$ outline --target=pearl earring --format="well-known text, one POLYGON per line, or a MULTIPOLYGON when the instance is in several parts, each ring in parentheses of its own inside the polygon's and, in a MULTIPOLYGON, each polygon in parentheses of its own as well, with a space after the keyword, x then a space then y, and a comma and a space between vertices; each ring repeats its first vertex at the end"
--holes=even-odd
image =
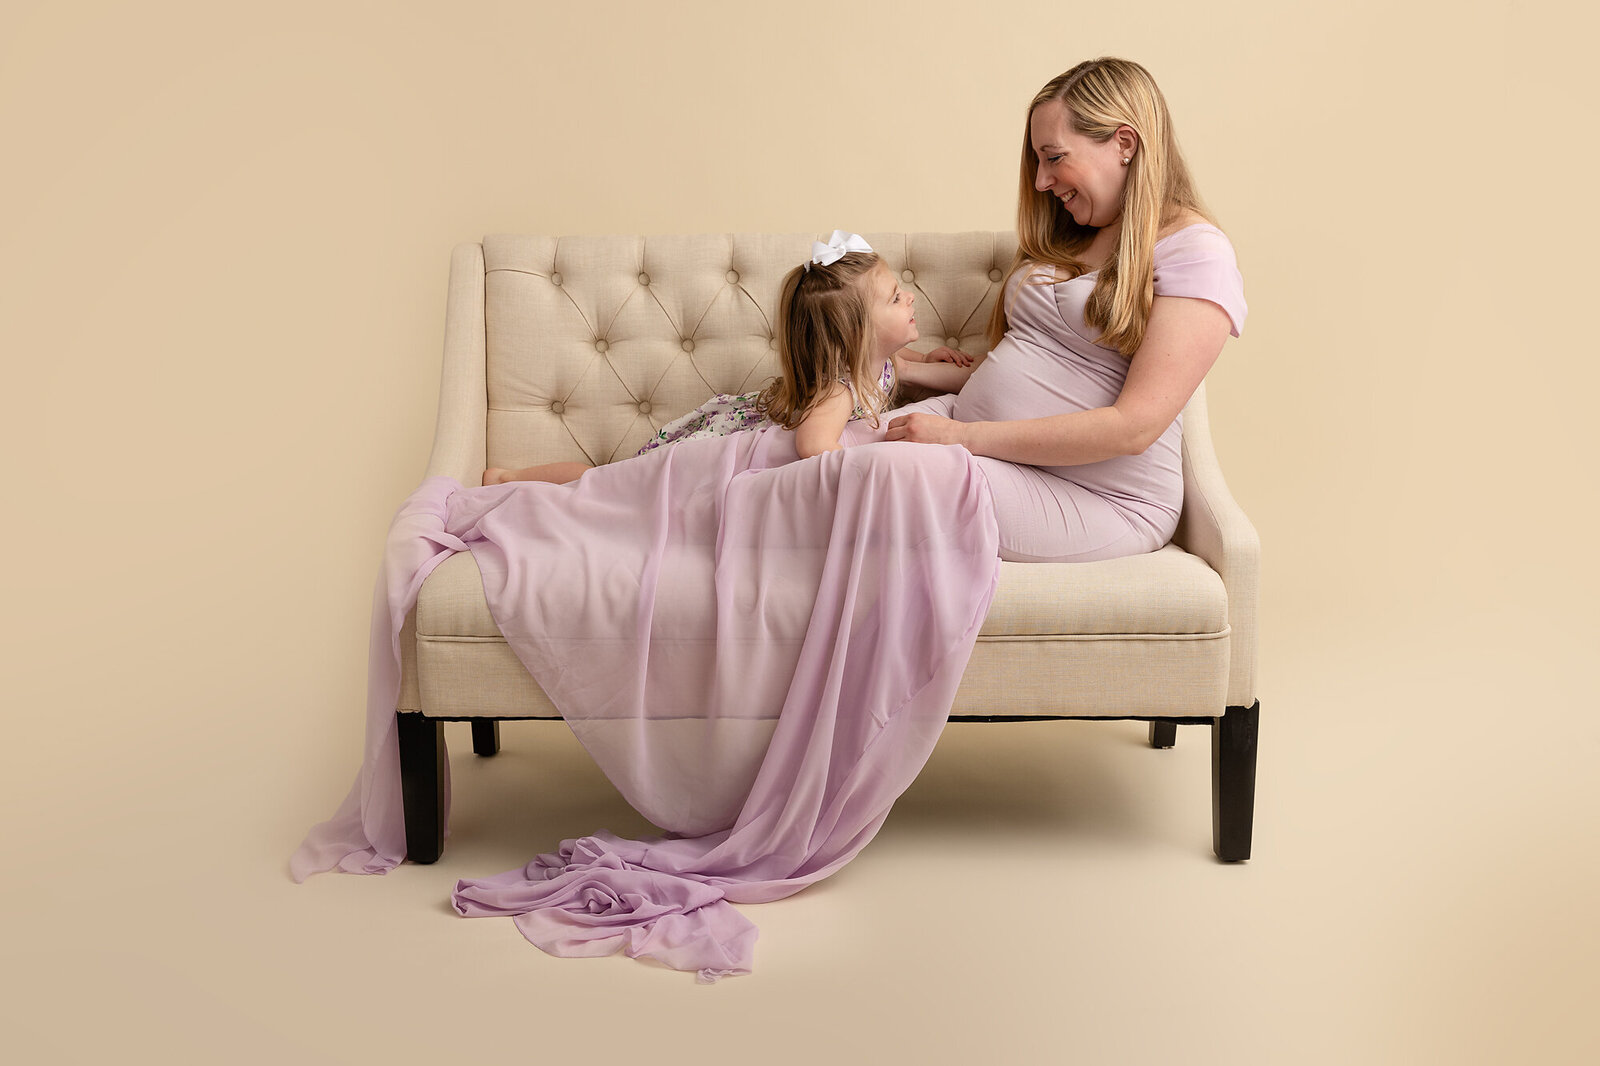
POLYGON ((1122 165, 1126 166, 1130 165, 1131 157, 1124 157, 1122 161, 1122 165))

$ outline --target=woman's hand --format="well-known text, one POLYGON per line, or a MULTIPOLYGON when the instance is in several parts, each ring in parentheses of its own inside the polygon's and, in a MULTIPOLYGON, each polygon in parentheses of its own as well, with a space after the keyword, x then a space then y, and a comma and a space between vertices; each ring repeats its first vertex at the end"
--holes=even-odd
POLYGON ((885 440, 890 441, 905 441, 936 444, 954 444, 966 446, 967 423, 919 411, 893 418, 889 421, 885 440))

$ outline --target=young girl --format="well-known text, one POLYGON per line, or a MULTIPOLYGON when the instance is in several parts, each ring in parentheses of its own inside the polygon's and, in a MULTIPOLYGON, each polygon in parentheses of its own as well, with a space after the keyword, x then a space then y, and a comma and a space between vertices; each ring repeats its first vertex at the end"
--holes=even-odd
MULTIPOLYGON (((840 435, 850 419, 867 417, 876 425, 901 382, 945 392, 958 392, 973 368, 949 362, 926 362, 924 356, 902 349, 917 338, 913 294, 902 289, 883 262, 861 237, 836 230, 828 243, 814 242, 811 260, 789 272, 782 285, 779 306, 778 349, 781 375, 760 392, 737 395, 721 394, 664 427, 638 453, 685 440, 777 425, 794 431, 796 448, 802 459, 840 448, 840 435)), ((563 462, 512 470, 491 467, 484 472, 484 485, 523 480, 570 482, 590 468, 585 463, 563 462)))

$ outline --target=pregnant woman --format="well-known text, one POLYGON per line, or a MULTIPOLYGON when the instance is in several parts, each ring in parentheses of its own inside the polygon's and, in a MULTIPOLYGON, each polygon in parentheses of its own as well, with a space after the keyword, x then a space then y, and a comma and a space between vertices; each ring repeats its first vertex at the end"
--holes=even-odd
MULTIPOLYGON (((1168 542, 1176 527, 1182 503, 1181 411, 1231 335, 1238 336, 1247 309, 1231 243, 1205 212, 1180 152, 1164 98, 1146 69, 1128 60, 1101 58, 1080 64, 1044 85, 1030 105, 1021 158, 1018 216, 1019 247, 989 327, 990 350, 959 394, 933 398, 892 412, 881 439, 963 445, 976 456, 995 499, 1002 558, 1021 561, 1086 561, 1149 552, 1168 542)), ((853 443, 870 439, 863 425, 846 436, 853 443)))

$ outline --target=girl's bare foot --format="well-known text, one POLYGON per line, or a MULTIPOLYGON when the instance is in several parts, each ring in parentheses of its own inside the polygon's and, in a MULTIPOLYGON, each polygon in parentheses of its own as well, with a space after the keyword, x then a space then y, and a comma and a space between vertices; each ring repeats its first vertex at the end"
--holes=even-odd
POLYGON ((513 472, 503 468, 488 468, 483 472, 482 483, 485 486, 502 484, 513 478, 509 477, 513 472))

